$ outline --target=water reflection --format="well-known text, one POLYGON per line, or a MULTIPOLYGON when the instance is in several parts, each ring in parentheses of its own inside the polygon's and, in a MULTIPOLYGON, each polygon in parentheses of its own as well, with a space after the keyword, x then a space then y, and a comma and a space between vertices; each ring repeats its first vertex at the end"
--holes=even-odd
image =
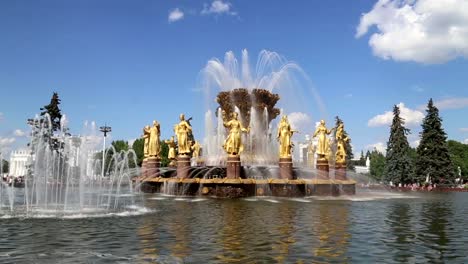
POLYGON ((317 261, 325 263, 330 261, 337 262, 346 262, 350 260, 347 257, 348 244, 351 236, 348 230, 349 218, 348 220, 349 206, 346 202, 332 206, 328 204, 318 204, 318 216, 314 231, 317 233, 318 243, 317 247, 313 251, 314 256, 317 257, 317 261))
POLYGON ((423 204, 421 212, 422 219, 422 229, 419 233, 418 237, 425 245, 427 254, 425 254, 425 259, 430 262, 437 262, 445 259, 450 260, 455 252, 448 246, 451 242, 447 234, 448 230, 452 224, 447 220, 452 218, 451 204, 447 204, 447 202, 442 200, 437 200, 432 202, 423 204))
POLYGON ((412 259, 413 255, 411 252, 410 246, 414 241, 414 235, 412 232, 408 232, 408 230, 413 230, 414 227, 412 225, 411 220, 413 217, 410 211, 410 204, 396 204, 389 207, 386 220, 387 224, 390 226, 391 232, 382 241, 388 245, 394 245, 393 255, 393 259, 398 262, 402 262, 407 263, 412 259))
POLYGON ((290 250, 292 244, 296 243, 295 235, 297 222, 296 217, 298 208, 287 203, 282 203, 278 205, 277 217, 277 221, 274 226, 275 231, 278 233, 278 238, 274 242, 272 247, 273 251, 272 254, 275 255, 274 259, 279 263, 289 263, 288 256, 292 253, 290 250))
POLYGON ((0 262, 5 263, 117 263, 279 263, 446 263, 468 263, 466 248, 468 241, 466 194, 428 194, 419 199, 404 199, 357 202, 346 201, 268 198, 244 200, 166 198, 155 200, 147 199, 145 206, 153 209, 154 213, 130 217, 114 217, 71 219, 0 219, 0 262))

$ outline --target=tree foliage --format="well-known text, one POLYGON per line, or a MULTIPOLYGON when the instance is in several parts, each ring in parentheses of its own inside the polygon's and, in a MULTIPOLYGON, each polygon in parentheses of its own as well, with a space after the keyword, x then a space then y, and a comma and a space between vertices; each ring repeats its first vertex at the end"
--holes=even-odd
POLYGON ((142 164, 144 157, 144 140, 143 138, 139 138, 134 141, 132 145, 132 148, 136 154, 137 158, 137 164, 138 166, 142 166, 142 164))
POLYGON ((2 169, 1 173, 8 173, 9 171, 9 163, 8 161, 3 159, 2 162, 2 169))
POLYGON ((229 91, 223 91, 218 94, 216 99, 222 110, 225 111, 228 117, 233 113, 236 106, 240 111, 243 123, 243 126, 247 127, 250 123, 250 112, 252 107, 255 108, 258 115, 262 115, 265 108, 267 109, 269 118, 268 123, 280 114, 280 109, 274 107, 280 98, 278 94, 274 94, 267 90, 263 89, 254 89, 250 91, 244 88, 240 88, 229 91))
POLYGON ((370 169, 369 167, 371 177, 379 181, 385 180, 383 178, 386 160, 385 156, 380 152, 375 149, 371 152, 369 152, 370 165, 370 169))
POLYGON ((57 92, 54 92, 51 99, 49 104, 41 108, 41 116, 45 116, 47 113, 49 116, 51 121, 52 129, 55 132, 60 130, 61 128, 61 121, 62 115, 59 106, 61 102, 57 92))
POLYGON ((446 134, 442 126, 442 121, 437 108, 433 103, 431 98, 428 103, 425 117, 422 124, 421 140, 417 150, 415 169, 416 177, 419 182, 425 181, 426 177, 429 177, 433 183, 450 183, 454 182, 455 177, 454 169, 449 152, 446 134))
POLYGON ((391 127, 389 140, 387 143, 387 151, 384 174, 384 180, 387 182, 391 182, 395 184, 405 184, 412 183, 414 179, 413 180, 414 171, 410 156, 410 147, 406 136, 410 133, 410 130, 404 127, 404 119, 400 117, 400 109, 396 104, 393 109, 393 113, 394 115, 391 127))
POLYGON ((457 141, 452 140, 448 140, 448 148, 450 156, 454 166, 456 176, 458 177, 458 173, 460 173, 462 179, 467 180, 468 178, 468 145, 457 141))

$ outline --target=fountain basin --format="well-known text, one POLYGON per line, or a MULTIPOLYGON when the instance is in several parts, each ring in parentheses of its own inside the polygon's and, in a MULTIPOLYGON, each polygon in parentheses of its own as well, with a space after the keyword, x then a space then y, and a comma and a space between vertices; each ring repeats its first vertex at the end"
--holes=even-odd
POLYGON ((142 191, 148 193, 163 193, 175 195, 204 196, 212 196, 226 198, 237 198, 255 196, 303 197, 306 196, 327 196, 354 195, 356 191, 356 182, 352 180, 314 179, 297 179, 293 180, 283 179, 234 179, 223 178, 205 179, 192 179, 154 177, 144 179, 140 182, 142 191))

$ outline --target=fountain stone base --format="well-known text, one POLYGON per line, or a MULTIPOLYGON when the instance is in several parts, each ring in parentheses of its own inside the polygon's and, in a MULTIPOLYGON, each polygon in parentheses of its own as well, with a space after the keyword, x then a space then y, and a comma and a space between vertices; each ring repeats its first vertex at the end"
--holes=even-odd
POLYGON ((335 166, 335 179, 338 180, 345 180, 347 179, 346 168, 347 168, 346 163, 336 163, 335 166))
POLYGON ((238 155, 229 155, 227 159, 227 168, 226 177, 229 179, 239 179, 241 175, 241 165, 240 156, 238 155))
POLYGON ((161 162, 160 158, 156 157, 148 157, 145 162, 144 160, 143 171, 143 177, 148 178, 156 177, 158 175, 161 162))
POLYGON ((212 179, 196 178, 167 178, 158 177, 143 180, 141 186, 142 192, 155 193, 164 193, 164 185, 175 186, 170 194, 181 195, 185 195, 230 198, 238 198, 254 196, 302 197, 307 196, 327 196, 354 195, 356 191, 355 181, 351 180, 342 180, 300 179, 295 180, 279 179, 269 179, 265 180, 216 178, 212 179))
POLYGON ((280 158, 279 163, 279 169, 280 177, 281 179, 285 179, 292 180, 293 178, 293 167, 292 158, 290 157, 286 158, 280 158))
POLYGON ((180 178, 188 178, 190 167, 190 156, 186 155, 179 155, 177 158, 177 177, 180 178))
POLYGON ((317 167, 317 177, 320 179, 329 179, 329 165, 328 160, 324 160, 321 159, 317 160, 316 169, 317 167))

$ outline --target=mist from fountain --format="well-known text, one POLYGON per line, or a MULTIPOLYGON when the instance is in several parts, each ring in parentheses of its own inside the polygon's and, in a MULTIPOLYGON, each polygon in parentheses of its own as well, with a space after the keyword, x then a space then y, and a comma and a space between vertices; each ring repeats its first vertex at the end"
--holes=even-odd
POLYGON ((106 152, 106 156, 109 161, 105 166, 105 176, 101 175, 101 162, 98 158, 102 154, 96 150, 101 146, 101 139, 97 136, 95 123, 85 124, 84 135, 78 136, 71 136, 67 131, 65 117, 61 121, 61 131, 54 133, 51 128, 51 119, 46 115, 42 117, 36 117, 32 126, 32 136, 30 146, 31 154, 24 189, 18 189, 2 186, 0 192, 0 215, 18 215, 24 217, 33 217, 39 215, 43 217, 59 217, 74 214, 90 216, 139 209, 135 204, 136 198, 132 182, 132 178, 139 175, 139 170, 136 166, 136 155, 133 150, 117 153, 112 146, 106 152), (9 196, 3 195, 7 192, 14 193, 9 196), (53 141, 59 147, 54 147, 53 141), (11 206, 5 208, 6 203, 11 206))
MULTIPOLYGON (((285 109, 284 113, 291 113, 295 112, 306 113, 311 118, 311 107, 318 111, 321 117, 325 116, 325 108, 320 97, 301 67, 295 63, 287 60, 276 52, 263 50, 259 53, 256 66, 251 68, 248 52, 243 49, 240 63, 231 50, 225 53, 224 61, 214 58, 208 61, 205 67, 201 72, 200 81, 201 89, 205 95, 207 110, 205 117, 204 157, 206 165, 211 166, 225 165, 225 151, 221 148, 227 133, 223 125, 221 109, 211 100, 221 91, 232 91, 238 88, 245 88, 251 92, 258 88, 267 90, 271 92, 281 92, 281 99, 278 103, 285 109), (215 115, 212 109, 217 109, 215 115)), ((241 111, 236 107, 235 111, 239 113, 241 121, 249 119, 250 133, 243 135, 244 152, 241 156, 243 165, 272 165, 278 162, 278 145, 275 134, 271 132, 276 130, 276 121, 270 121, 267 107, 263 111, 252 107, 248 113, 249 117, 242 116, 241 111)), ((251 101, 257 100, 252 96, 251 101)), ((230 101, 234 104, 233 97, 230 101)), ((292 139, 297 142, 298 138, 292 139)), ((302 131, 306 133, 312 131, 302 131)))

